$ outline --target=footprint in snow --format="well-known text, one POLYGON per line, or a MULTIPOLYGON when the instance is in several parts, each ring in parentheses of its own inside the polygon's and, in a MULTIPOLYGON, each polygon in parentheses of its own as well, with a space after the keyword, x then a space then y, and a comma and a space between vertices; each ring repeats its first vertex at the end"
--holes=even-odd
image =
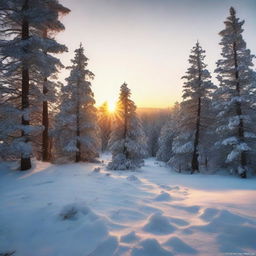
POLYGON ((138 178, 134 175, 130 175, 126 178, 129 182, 130 181, 138 183, 141 183, 140 179, 138 178))
POLYGON ((169 191, 173 189, 169 186, 167 185, 159 185, 160 188, 164 189, 169 191))
POLYGON ((94 167, 93 172, 98 173, 100 172, 101 168, 99 167, 96 168, 95 169, 94 167))
POLYGON ((131 221, 135 221, 144 220, 145 218, 145 214, 141 213, 140 211, 128 209, 124 208, 125 209, 121 209, 112 211, 110 216, 111 218, 112 219, 116 221, 122 222, 122 223, 128 220, 131 221))
POLYGON ((190 224, 190 223, 182 219, 173 217, 169 217, 170 221, 178 226, 186 226, 190 224))
POLYGON ((36 183, 32 185, 34 186, 38 186, 48 184, 54 183, 54 181, 50 180, 51 181, 40 182, 42 183, 36 183))
POLYGON ((199 212, 200 208, 200 206, 195 206, 197 205, 193 206, 185 206, 177 205, 173 205, 171 206, 177 209, 183 210, 189 213, 195 214, 199 212))
POLYGON ((188 195, 189 193, 188 189, 186 188, 182 188, 178 186, 171 186, 163 184, 160 184, 159 186, 160 188, 168 191, 172 191, 176 193, 178 193, 184 195, 188 195))

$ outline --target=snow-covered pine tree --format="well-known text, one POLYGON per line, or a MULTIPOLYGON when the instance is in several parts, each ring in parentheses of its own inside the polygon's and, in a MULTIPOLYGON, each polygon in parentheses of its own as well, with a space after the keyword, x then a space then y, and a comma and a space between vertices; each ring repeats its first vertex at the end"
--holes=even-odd
POLYGON ((111 130, 111 125, 112 119, 111 117, 112 115, 109 110, 108 104, 109 103, 105 102, 99 107, 98 112, 98 121, 101 133, 101 149, 103 153, 106 149, 107 150, 109 138, 110 138, 111 130))
POLYGON ((217 132, 219 139, 216 144, 219 149, 224 149, 225 158, 225 162, 243 178, 246 178, 248 167, 250 167, 250 158, 255 158, 255 141, 256 135, 253 129, 255 121, 255 110, 252 109, 255 104, 255 75, 252 69, 253 65, 252 61, 254 57, 246 47, 246 44, 242 36, 244 21, 241 21, 237 18, 235 9, 231 6, 230 11, 230 15, 225 22, 225 29, 219 33, 222 38, 220 44, 222 47, 222 59, 218 60, 216 70, 220 84, 215 93, 215 100, 214 105, 218 112, 217 119, 217 132))
POLYGON ((20 117, 19 111, 12 106, 13 105, 8 102, 8 99, 5 94, 3 88, 0 88, 0 160, 11 160, 15 154, 17 152, 14 152, 14 148, 10 146, 12 143, 12 136, 16 136, 17 129, 14 124, 15 124, 16 120, 20 117))
POLYGON ((120 89, 120 93, 115 115, 114 120, 113 128, 110 139, 110 149, 112 153, 112 161, 108 164, 108 168, 114 170, 133 170, 140 167, 144 163, 143 158, 146 154, 146 140, 141 124, 141 122, 136 113, 136 107, 134 102, 130 99, 131 93, 129 88, 128 88, 126 83, 123 83, 120 89))
POLYGON ((167 162, 170 160, 172 152, 172 147, 173 141, 176 136, 178 133, 178 119, 179 115, 180 105, 177 101, 171 111, 169 119, 167 121, 162 128, 161 131, 158 143, 159 147, 159 148, 156 155, 157 160, 167 162))
POLYGON ((156 154, 159 148, 158 141, 160 134, 161 130, 165 123, 168 119, 168 115, 167 111, 159 110, 149 110, 151 111, 145 110, 141 110, 138 114, 141 120, 144 132, 147 139, 147 150, 148 156, 156 157, 156 154))
POLYGON ((95 75, 87 69, 88 59, 84 54, 84 49, 81 44, 80 47, 75 50, 75 56, 72 62, 72 66, 67 68, 71 69, 69 77, 66 79, 67 83, 62 89, 62 98, 60 107, 60 111, 56 116, 55 124, 56 128, 55 133, 56 149, 58 157, 65 157, 69 159, 75 159, 75 162, 84 161, 92 161, 98 156, 99 142, 98 134, 99 134, 97 123, 97 110, 94 105, 95 104, 94 95, 92 91, 90 81, 95 75))
MULTIPOLYGON (((49 121, 49 107, 47 103, 56 101, 56 88, 55 90, 56 84, 46 76, 43 78, 42 95, 43 93, 42 124, 44 128, 42 135, 42 161, 49 161, 51 154, 50 150, 49 131, 50 124, 49 121)), ((48 19, 48 24, 43 30, 43 37, 51 39, 54 41, 53 34, 55 35, 56 33, 65 29, 64 25, 59 21, 59 15, 67 14, 70 10, 59 4, 59 2, 55 0, 50 2, 51 14, 51 19, 48 19)), ((59 53, 63 52, 64 48, 62 47, 56 47, 56 42, 54 42, 56 49, 54 53, 59 53)), ((45 54, 49 54, 49 49, 45 49, 45 54)), ((51 78, 56 78, 56 76, 51 75, 51 78)))
POLYGON ((208 121, 208 115, 210 99, 210 92, 214 87, 210 79, 211 77, 209 72, 206 68, 206 64, 204 62, 205 56, 205 52, 197 41, 197 43, 192 49, 189 58, 189 62, 190 66, 187 71, 185 76, 181 77, 186 80, 183 86, 183 100, 180 105, 179 121, 178 126, 179 133, 173 143, 173 153, 169 163, 175 166, 180 170, 185 168, 191 170, 191 174, 199 170, 202 150, 204 144, 202 138, 203 138, 208 121))
POLYGON ((5 98, 8 98, 11 107, 17 110, 12 112, 18 114, 18 118, 13 119, 13 125, 7 137, 9 141, 10 150, 13 154, 20 155, 21 159, 20 164, 20 170, 26 170, 31 168, 31 157, 32 153, 31 140, 31 135, 38 129, 31 125, 30 116, 31 112, 29 94, 30 96, 31 83, 36 84, 39 82, 38 78, 42 76, 47 77, 54 73, 60 64, 58 59, 45 53, 47 52, 52 53, 60 52, 66 49, 65 46, 57 44, 54 40, 42 36, 43 30, 59 26, 60 28, 60 23, 52 22, 56 17, 56 8, 69 10, 59 4, 57 0, 51 0, 47 1, 41 0, 0 0, 0 15, 1 31, 3 38, 0 44, 0 54, 2 58, 1 64, 1 71, 3 82, 2 88, 5 90, 5 98), (20 99, 20 104, 16 101, 20 99), (21 123, 17 123, 20 118, 21 123))
MULTIPOLYGON (((57 92, 60 88, 60 83, 56 82, 57 76, 56 72, 59 68, 63 67, 59 61, 55 66, 55 70, 48 77, 41 73, 38 74, 38 82, 33 86, 32 84, 31 93, 32 97, 31 102, 32 113, 31 114, 31 124, 36 125, 40 125, 43 127, 43 131, 37 136, 32 137, 33 151, 36 156, 43 161, 50 161, 51 157, 51 149, 52 139, 49 135, 50 131, 54 128, 52 123, 54 114, 55 103, 57 102, 57 92)), ((59 17, 68 14, 70 10, 60 4, 59 5, 59 1, 53 0, 46 2, 49 6, 49 13, 46 18, 45 23, 41 29, 41 36, 46 39, 51 39, 52 41, 51 48, 44 49, 44 53, 49 56, 55 59, 52 54, 62 53, 64 51, 68 49, 63 46, 57 43, 55 38, 56 33, 64 30, 65 29, 64 25, 60 22, 59 17), (52 49, 55 48, 53 53, 52 49)))

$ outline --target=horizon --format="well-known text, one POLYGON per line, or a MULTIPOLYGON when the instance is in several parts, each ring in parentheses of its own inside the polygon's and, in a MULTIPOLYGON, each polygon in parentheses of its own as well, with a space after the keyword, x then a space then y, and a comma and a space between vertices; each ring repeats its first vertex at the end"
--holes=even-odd
MULTIPOLYGON (((218 34, 224 27, 224 22, 229 13, 230 6, 234 6, 240 19, 245 20, 243 37, 252 53, 256 53, 255 36, 254 29, 256 25, 255 13, 256 5, 255 0, 246 0, 242 2, 238 0, 213 1, 205 0, 197 0, 192 3, 188 0, 177 1, 173 0, 147 1, 143 0, 139 1, 100 0, 96 2, 88 0, 79 0, 73 1, 61 0, 61 3, 71 9, 71 13, 61 19, 67 29, 57 35, 57 40, 67 45, 70 51, 59 56, 65 66, 69 65, 74 55, 74 51, 82 41, 86 55, 89 59, 88 68, 95 74, 95 78, 92 82, 92 88, 95 95, 96 105, 99 106, 106 101, 112 104, 117 100, 121 84, 125 81, 131 90, 133 99, 138 108, 169 108, 177 101, 181 102, 182 88, 183 82, 181 78, 185 73, 188 67, 188 57, 192 48, 198 39, 206 54, 205 61, 212 76, 213 83, 217 83, 214 71, 216 62, 220 57, 221 48, 219 44, 221 38, 218 34)), ((62 69, 59 76, 62 81, 68 76, 69 71, 62 69)))

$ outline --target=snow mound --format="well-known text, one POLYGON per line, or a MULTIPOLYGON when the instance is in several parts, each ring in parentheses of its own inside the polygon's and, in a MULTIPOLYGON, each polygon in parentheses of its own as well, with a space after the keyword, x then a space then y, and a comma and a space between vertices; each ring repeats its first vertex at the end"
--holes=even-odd
POLYGON ((213 219, 219 212, 219 210, 214 208, 206 208, 203 213, 203 214, 200 215, 200 218, 206 221, 209 221, 213 219))
POLYGON ((156 239, 148 239, 141 241, 138 245, 138 247, 134 248, 132 251, 131 256, 172 256, 173 254, 169 251, 168 251, 161 247, 161 246, 157 241, 156 239))
POLYGON ((195 249, 197 255, 223 255, 228 252, 233 252, 246 254, 256 252, 255 236, 256 232, 255 204, 256 192, 255 178, 251 178, 245 181, 227 176, 211 175, 210 179, 204 175, 179 175, 170 171, 169 167, 154 167, 152 159, 147 159, 142 172, 112 172, 110 177, 105 176, 109 173, 104 166, 93 163, 87 163, 60 165, 54 165, 37 162, 35 169, 26 173, 14 171, 4 164, 0 164, 0 254, 15 251, 15 256, 132 256, 151 256, 172 255, 183 256, 193 255, 195 249), (167 192, 173 198, 170 202, 152 200, 162 191, 167 192), (132 173, 140 179, 141 183, 135 183, 126 179, 132 173), (100 173, 93 173, 94 168, 101 168, 100 173), (177 202, 177 198, 183 198, 183 202, 177 202), (190 194, 188 199, 185 194, 186 190, 190 194), (161 187, 162 183, 169 187, 161 187))
POLYGON ((139 236, 137 236, 136 232, 133 231, 123 236, 121 236, 120 241, 124 243, 130 243, 140 240, 139 236))
POLYGON ((112 256, 114 255, 116 250, 118 247, 118 242, 116 237, 112 236, 111 236, 108 238, 99 245, 90 255, 91 256, 112 256))
MULTIPOLYGON (((71 249, 69 243, 63 244, 61 250, 63 254, 61 255, 81 255, 90 253, 97 250, 99 246, 105 247, 106 251, 106 255, 111 255, 111 253, 107 254, 110 247, 110 242, 106 242, 112 237, 109 234, 105 219, 100 216, 96 214, 86 205, 82 203, 75 203, 64 206, 59 215, 63 223, 59 228, 59 230, 54 229, 53 231, 52 240, 51 242, 54 246, 57 240, 59 244, 59 237, 72 237, 72 241, 75 240, 71 249), (76 252, 77 254, 72 254, 72 252, 76 252), (81 240, 85 242, 81 244, 81 240), (83 244, 86 243, 86 246, 83 244)), ((99 254, 92 254, 95 255, 101 255, 99 254)))
POLYGON ((134 175, 130 175, 126 178, 129 182, 130 181, 138 183, 141 183, 140 179, 138 178, 134 175))
POLYGON ((207 224, 202 226, 192 226, 191 229, 199 230, 203 232, 210 233, 215 233, 217 234, 216 238, 218 242, 221 251, 224 252, 230 251, 234 251, 242 253, 246 252, 248 250, 252 250, 256 251, 255 235, 256 233, 256 222, 246 217, 241 216, 233 213, 227 210, 223 210, 218 212, 214 218, 207 224))
POLYGON ((197 252, 196 250, 181 240, 181 239, 177 237, 173 237, 169 239, 164 243, 165 246, 170 247, 172 248, 175 253, 179 253, 192 254, 196 254, 197 252))
POLYGON ((161 213, 156 213, 152 215, 151 215, 147 223, 143 228, 143 230, 149 233, 156 234, 160 234, 158 235, 165 234, 169 234, 175 231, 176 228, 172 225, 170 223, 167 217, 162 215, 161 213))
POLYGON ((230 212, 231 211, 225 210, 221 210, 209 223, 209 224, 202 226, 202 229, 209 232, 219 232, 224 231, 227 229, 232 228, 233 230, 239 227, 239 226, 250 225, 255 225, 255 233, 256 231, 256 225, 255 221, 253 221, 247 218, 230 212))
POLYGON ((169 195, 169 193, 162 191, 161 192, 158 196, 157 195, 154 199, 154 201, 169 201, 173 198, 169 195))

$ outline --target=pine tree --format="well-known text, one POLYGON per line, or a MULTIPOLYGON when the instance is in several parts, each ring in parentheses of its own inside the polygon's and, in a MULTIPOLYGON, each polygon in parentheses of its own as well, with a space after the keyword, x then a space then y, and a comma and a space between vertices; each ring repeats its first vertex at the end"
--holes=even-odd
POLYGON ((255 75, 252 69, 253 64, 252 61, 254 57, 246 47, 246 44, 242 36, 244 21, 241 21, 237 18, 235 9, 231 6, 230 11, 230 15, 225 22, 225 29, 219 33, 222 38, 220 44, 222 47, 222 59, 218 60, 216 70, 220 84, 218 89, 215 93, 215 100, 214 104, 218 112, 217 119, 217 132, 219 139, 216 143, 218 150, 224 149, 225 161, 230 167, 235 169, 239 173, 242 178, 246 178, 247 172, 249 165, 249 155, 253 156, 253 148, 249 145, 255 143, 256 136, 252 128, 255 121, 255 115, 252 110, 253 105, 255 105, 255 75))
POLYGON ((172 145, 175 137, 177 136, 178 132, 178 126, 177 126, 179 114, 180 106, 178 102, 176 102, 171 112, 170 116, 168 120, 162 128, 161 131, 158 144, 159 144, 159 148, 156 155, 157 160, 167 162, 170 160, 172 152, 172 145))
POLYGON ((98 114, 98 120, 101 133, 101 149, 103 153, 108 147, 108 142, 110 138, 111 130, 111 124, 112 120, 111 116, 112 116, 110 112, 109 111, 108 103, 106 102, 105 102, 99 107, 98 114))
POLYGON ((98 156, 98 148, 99 142, 98 138, 97 115, 97 111, 93 104, 95 104, 94 95, 92 91, 90 81, 95 75, 87 69, 88 59, 84 54, 84 49, 81 44, 78 49, 75 50, 75 56, 72 61, 72 65, 70 68, 70 76, 66 79, 67 83, 62 89, 62 96, 60 108, 60 112, 56 116, 55 124, 56 124, 55 136, 56 140, 58 156, 62 156, 75 159, 75 162, 84 161, 90 161, 98 156))
MULTIPOLYGON (((42 90, 43 96, 42 122, 43 128, 44 126, 44 130, 42 134, 42 161, 50 161, 50 154, 49 131, 49 126, 50 128, 49 119, 49 100, 54 101, 56 92, 55 90, 56 84, 52 81, 46 76, 43 79, 43 86, 42 90)), ((51 3, 52 18, 48 20, 49 22, 48 26, 44 28, 43 33, 43 38, 49 38, 53 40, 51 34, 64 30, 65 28, 59 20, 59 15, 68 14, 69 10, 58 3, 58 0, 51 3)), ((60 53, 64 51, 64 47, 56 47, 56 42, 54 42, 56 49, 54 53, 60 53)), ((47 55, 49 50, 47 48, 44 53, 47 55)))
POLYGON ((108 168, 114 170, 124 170, 135 169, 139 167, 143 164, 143 158, 146 153, 146 141, 144 133, 141 124, 141 122, 136 113, 136 107, 134 103, 130 98, 131 94, 130 89, 128 88, 126 82, 121 86, 119 98, 117 105, 116 113, 115 117, 113 130, 111 134, 110 143, 110 149, 112 153, 112 161, 109 163, 108 168))
POLYGON ((195 172, 199 172, 199 161, 201 157, 200 153, 202 152, 203 142, 202 138, 204 135, 208 120, 208 115, 210 100, 210 94, 214 87, 210 80, 211 77, 209 72, 206 68, 206 64, 204 62, 205 56, 205 52, 197 42, 195 47, 191 51, 189 58, 190 67, 188 69, 185 76, 181 77, 186 80, 183 86, 183 100, 180 105, 179 121, 178 126, 179 133, 173 143, 173 155, 169 163, 176 165, 180 169, 187 168, 191 170, 191 174, 195 172))
POLYGON ((161 109, 140 109, 138 113, 139 117, 140 117, 145 135, 147 139, 147 155, 151 157, 156 157, 157 152, 159 149, 159 139, 161 131, 162 128, 167 121, 169 117, 169 114, 167 110, 161 109))
POLYGON ((65 47, 58 44, 53 40, 42 36, 44 30, 59 26, 60 28, 60 23, 52 23, 56 17, 56 12, 54 13, 56 7, 63 10, 68 10, 59 4, 57 0, 51 0, 47 1, 39 0, 0 0, 0 20, 2 28, 1 32, 5 38, 1 42, 0 49, 2 58, 1 73, 3 77, 3 85, 4 89, 10 91, 4 93, 6 98, 12 103, 11 106, 19 112, 19 117, 21 120, 21 125, 14 119, 14 124, 8 138, 13 140, 9 144, 13 152, 21 155, 20 170, 26 170, 31 168, 31 157, 32 153, 31 140, 31 136, 37 129, 31 125, 30 114, 31 112, 29 96, 32 83, 37 84, 41 75, 47 77, 56 71, 56 66, 60 65, 58 59, 45 53, 48 52, 55 53, 63 50, 65 47), (21 103, 16 102, 19 98, 21 103), (8 35, 11 38, 8 41, 8 35))

